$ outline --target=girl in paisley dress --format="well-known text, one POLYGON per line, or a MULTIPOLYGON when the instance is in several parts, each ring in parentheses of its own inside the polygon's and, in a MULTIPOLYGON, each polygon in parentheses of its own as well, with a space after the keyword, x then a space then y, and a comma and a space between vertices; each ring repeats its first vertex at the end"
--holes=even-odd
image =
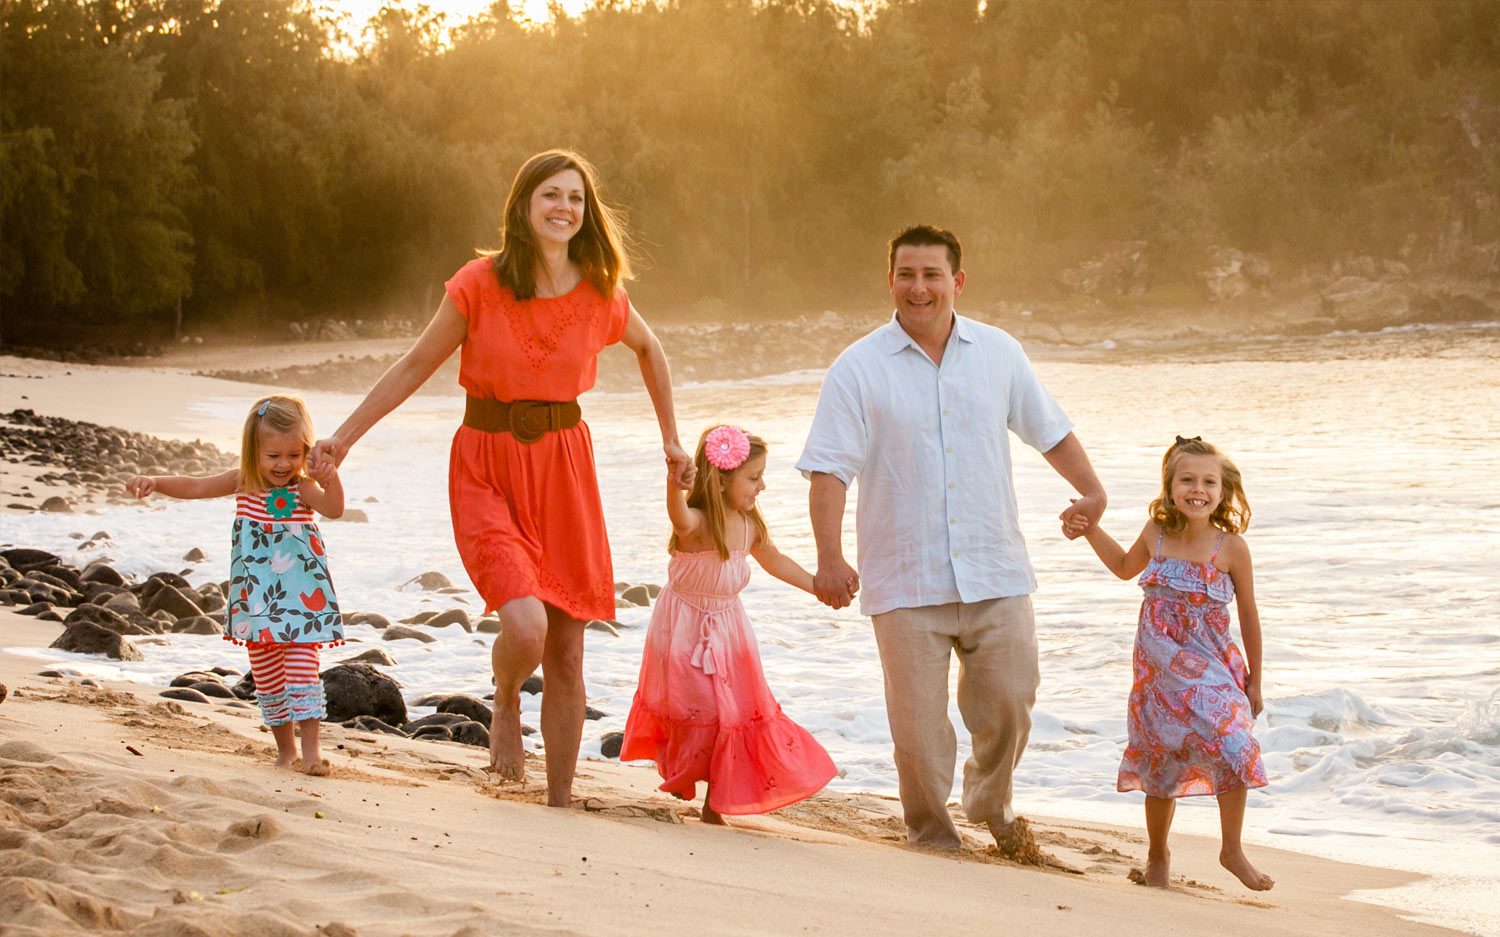
POLYGON ((313 511, 335 519, 344 513, 344 494, 335 465, 310 466, 306 460, 315 438, 306 405, 296 397, 270 396, 255 402, 244 425, 240 466, 212 476, 136 476, 127 481, 127 491, 140 499, 156 493, 185 500, 237 495, 225 639, 247 646, 260 709, 278 745, 277 765, 313 775, 328 775, 330 768, 319 749, 319 724, 326 714, 326 700, 318 663, 318 647, 344 643, 341 619, 313 511), (301 735, 301 758, 295 740, 301 735))
POLYGON ((644 647, 639 680, 624 734, 621 760, 654 760, 663 781, 659 789, 691 801, 699 781, 707 784, 701 814, 704 823, 724 824, 723 816, 765 813, 811 797, 838 772, 824 748, 782 711, 766 683, 755 637, 738 594, 750 579, 749 556, 776 578, 812 593, 813 575, 775 548, 755 500, 764 487, 765 442, 735 427, 720 425, 703 434, 695 458, 696 473, 690 486, 668 473, 667 506, 672 525, 668 582, 657 597, 644 647))
POLYGON ((1162 888, 1170 884, 1169 831, 1178 797, 1211 794, 1218 798, 1222 838, 1220 863, 1252 890, 1268 890, 1275 882, 1252 865, 1240 845, 1247 790, 1267 783, 1258 745, 1250 732, 1262 706, 1262 645, 1249 550, 1241 534, 1249 524, 1250 511, 1237 467, 1211 444, 1178 436, 1163 458, 1161 495, 1150 504, 1149 519, 1128 552, 1098 525, 1085 530, 1081 520, 1069 521, 1065 534, 1083 534, 1106 567, 1122 579, 1138 576, 1144 593, 1133 656, 1133 683, 1129 699, 1127 747, 1118 774, 1119 791, 1143 790, 1150 851, 1143 883, 1162 888), (1234 599, 1245 653, 1232 640, 1227 604, 1234 599))

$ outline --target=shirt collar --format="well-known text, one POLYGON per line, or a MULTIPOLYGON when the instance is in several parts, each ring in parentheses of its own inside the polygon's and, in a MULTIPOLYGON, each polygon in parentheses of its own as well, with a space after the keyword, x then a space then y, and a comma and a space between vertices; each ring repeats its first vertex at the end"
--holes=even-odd
MULTIPOLYGON (((880 342, 883 351, 893 355, 907 348, 920 349, 916 342, 901 326, 894 310, 890 320, 880 331, 880 342)), ((972 344, 976 341, 972 322, 962 315, 955 313, 954 328, 949 340, 950 344, 955 336, 959 341, 972 344)))

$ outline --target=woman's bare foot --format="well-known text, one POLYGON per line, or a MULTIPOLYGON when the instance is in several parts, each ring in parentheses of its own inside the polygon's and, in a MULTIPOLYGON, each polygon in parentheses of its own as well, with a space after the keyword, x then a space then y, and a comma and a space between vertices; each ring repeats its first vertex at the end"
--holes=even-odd
POLYGON ((1170 884, 1170 853, 1163 849, 1159 854, 1153 851, 1148 853, 1147 865, 1141 883, 1150 887, 1167 888, 1170 884))
POLYGON ((706 800, 701 810, 701 819, 703 823, 708 824, 724 826, 729 826, 724 816, 719 813, 709 806, 706 800))
POLYGON ((1257 891, 1263 891, 1270 890, 1274 885, 1273 879, 1255 869, 1243 852, 1238 850, 1233 852, 1221 851, 1220 858, 1221 865, 1237 877, 1247 888, 1257 891))
POLYGON ((519 705, 515 708, 496 706, 490 728, 490 756, 491 768, 501 781, 524 781, 524 747, 522 741, 519 705))

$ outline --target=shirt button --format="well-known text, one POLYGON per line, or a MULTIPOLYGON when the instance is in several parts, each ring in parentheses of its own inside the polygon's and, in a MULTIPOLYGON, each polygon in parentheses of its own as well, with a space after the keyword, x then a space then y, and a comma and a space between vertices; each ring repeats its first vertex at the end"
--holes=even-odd
POLYGON ((954 524, 956 523, 956 519, 954 518, 950 518, 949 521, 950 524, 954 524))
POLYGON ((954 489, 955 488, 955 484, 953 483, 949 483, 947 487, 950 489, 954 489))
POLYGON ((942 415, 946 416, 950 414, 948 409, 943 409, 942 411, 942 415))
POLYGON ((959 554, 958 550, 953 552, 953 557, 955 558, 959 558, 959 554))
POLYGON ((952 447, 947 447, 945 450, 946 453, 951 454, 953 451, 952 447))

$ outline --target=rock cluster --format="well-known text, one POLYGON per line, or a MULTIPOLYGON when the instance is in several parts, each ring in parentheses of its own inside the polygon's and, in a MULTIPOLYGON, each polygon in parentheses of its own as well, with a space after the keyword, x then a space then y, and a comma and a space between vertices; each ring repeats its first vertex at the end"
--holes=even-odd
MULTIPOLYGON (((29 409, 17 409, 0 415, 0 457, 13 462, 62 467, 64 471, 36 476, 44 483, 66 483, 113 503, 133 500, 124 491, 124 483, 135 474, 208 474, 236 466, 238 457, 207 443, 164 440, 144 434, 60 417, 41 416, 29 409)), ((41 506, 45 510, 65 512, 71 510, 65 499, 56 498, 41 506)), ((17 503, 10 506, 19 509, 36 509, 35 505, 17 503)))

